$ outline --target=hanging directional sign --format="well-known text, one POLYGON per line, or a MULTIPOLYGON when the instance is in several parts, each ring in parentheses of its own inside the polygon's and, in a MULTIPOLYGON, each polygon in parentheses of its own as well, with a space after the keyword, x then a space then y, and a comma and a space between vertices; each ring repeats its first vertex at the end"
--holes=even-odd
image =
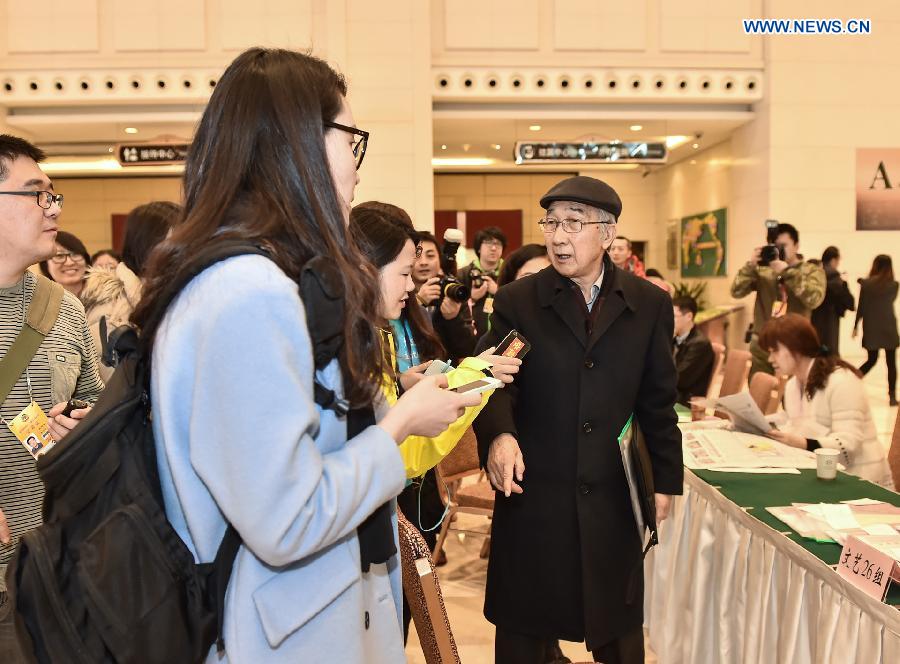
POLYGON ((118 144, 116 152, 119 163, 123 166, 158 165, 184 164, 190 143, 162 143, 158 144, 138 143, 118 144))
POLYGON ((667 155, 666 143, 630 142, 539 142, 521 141, 516 143, 514 151, 516 164, 581 163, 665 163, 667 155))

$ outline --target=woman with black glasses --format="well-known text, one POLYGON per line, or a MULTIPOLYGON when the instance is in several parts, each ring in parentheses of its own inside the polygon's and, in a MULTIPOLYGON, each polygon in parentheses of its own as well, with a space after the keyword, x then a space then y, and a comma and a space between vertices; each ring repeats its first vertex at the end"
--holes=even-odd
MULTIPOLYGON (((360 253, 346 230, 367 134, 355 128, 345 81, 320 59, 290 51, 252 49, 239 56, 222 75, 202 116, 184 168, 184 213, 151 258, 141 302, 133 318, 153 347, 151 396, 157 459, 168 518, 200 562, 212 561, 229 523, 242 540, 227 591, 224 619, 225 654, 229 662, 405 662, 400 622, 401 598, 394 499, 405 486, 406 472, 397 444, 411 435, 436 436, 481 397, 450 393, 439 378, 424 378, 388 409, 378 395, 386 366, 376 323, 380 321, 378 275, 360 253), (166 286, 193 267, 199 253, 232 240, 254 243, 267 254, 232 257, 203 270, 167 308, 166 286)), ((212 648, 207 661, 220 661, 212 648)))
POLYGON ((91 266, 90 255, 82 241, 73 234, 63 231, 57 231, 55 254, 39 264, 42 273, 79 298, 83 289, 87 269, 91 266))

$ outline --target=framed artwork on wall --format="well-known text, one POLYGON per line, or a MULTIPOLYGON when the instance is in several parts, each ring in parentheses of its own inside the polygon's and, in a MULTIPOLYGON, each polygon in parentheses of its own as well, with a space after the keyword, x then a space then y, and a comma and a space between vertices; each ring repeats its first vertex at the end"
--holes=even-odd
POLYGON ((727 208, 722 208, 712 211, 704 212, 681 219, 681 277, 725 277, 727 273, 727 208))
POLYGON ((900 179, 900 148, 861 148, 856 150, 856 230, 900 230, 900 179))
POLYGON ((666 265, 668 270, 677 270, 679 263, 678 259, 679 253, 679 240, 680 220, 676 219, 667 221, 666 228, 666 265))

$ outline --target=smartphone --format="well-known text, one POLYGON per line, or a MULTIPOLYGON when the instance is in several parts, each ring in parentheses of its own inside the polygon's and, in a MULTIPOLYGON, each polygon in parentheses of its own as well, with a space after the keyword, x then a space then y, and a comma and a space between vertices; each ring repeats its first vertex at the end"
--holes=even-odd
POLYGON ((449 372, 452 368, 451 364, 438 360, 434 360, 425 371, 423 375, 428 376, 437 375, 449 372))
POLYGON ((462 393, 475 394, 502 387, 503 383, 499 379, 486 377, 463 385, 456 388, 451 389, 451 391, 462 394, 462 393))
POLYGON ((512 330, 500 343, 495 351, 495 355, 523 359, 530 350, 531 345, 524 336, 516 330, 512 330))
POLYGON ((76 399, 69 400, 61 414, 67 417, 70 417, 73 410, 87 408, 91 405, 89 403, 82 400, 76 399))

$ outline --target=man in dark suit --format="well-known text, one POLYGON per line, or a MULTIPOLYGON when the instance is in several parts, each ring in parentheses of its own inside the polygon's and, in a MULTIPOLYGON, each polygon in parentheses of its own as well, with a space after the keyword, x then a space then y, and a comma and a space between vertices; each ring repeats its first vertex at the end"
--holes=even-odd
POLYGON ((598 662, 636 664, 644 662, 642 537, 636 526, 618 439, 631 413, 641 425, 652 462, 658 520, 666 518, 672 495, 682 493, 681 439, 673 407, 676 397, 676 374, 672 354, 673 321, 670 296, 654 285, 615 267, 606 252, 616 235, 616 222, 623 206, 615 190, 599 180, 579 175, 556 184, 540 201, 547 213, 541 223, 552 266, 501 288, 496 295, 491 331, 479 342, 484 348, 497 344, 514 328, 533 344, 514 385, 495 393, 474 425, 483 466, 497 489, 484 615, 496 625, 495 658, 497 664, 543 664, 552 658, 556 640, 584 641, 598 662))
POLYGON ((698 310, 697 304, 693 297, 681 296, 673 299, 674 325, 674 356, 678 376, 677 399, 679 403, 688 404, 692 397, 706 397, 715 361, 715 353, 710 342, 694 324, 694 319, 698 310))

